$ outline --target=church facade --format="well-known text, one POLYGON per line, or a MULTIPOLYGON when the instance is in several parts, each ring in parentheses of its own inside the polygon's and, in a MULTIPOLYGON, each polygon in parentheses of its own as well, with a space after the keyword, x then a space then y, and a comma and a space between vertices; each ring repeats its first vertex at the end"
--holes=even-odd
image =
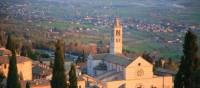
POLYGON ((94 55, 90 54, 87 59, 87 74, 92 77, 97 81, 95 82, 101 83, 101 84, 100 88, 171 88, 173 87, 173 83, 172 76, 170 75, 155 75, 153 72, 153 65, 140 56, 130 58, 125 56, 122 53, 123 43, 123 37, 122 26, 120 22, 120 21, 119 17, 115 18, 115 23, 114 28, 111 33, 110 48, 110 53, 98 54, 94 55))

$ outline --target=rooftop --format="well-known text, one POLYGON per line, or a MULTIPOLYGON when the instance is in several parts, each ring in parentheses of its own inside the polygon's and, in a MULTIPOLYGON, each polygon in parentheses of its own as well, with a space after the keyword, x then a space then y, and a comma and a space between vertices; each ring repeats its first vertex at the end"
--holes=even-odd
POLYGON ((140 56, 142 56, 142 53, 138 53, 127 55, 126 56, 122 54, 113 55, 113 54, 108 53, 104 53, 102 54, 97 54, 93 57, 95 61, 96 60, 102 60, 112 63, 117 64, 123 66, 127 67, 125 66, 127 66, 136 59, 140 56))
POLYGON ((122 66, 126 66, 128 65, 133 61, 129 59, 129 58, 122 55, 117 55, 107 54, 104 58, 103 60, 114 63, 115 64, 121 65, 122 66))
POLYGON ((32 73, 34 74, 41 75, 45 75, 46 76, 51 74, 52 73, 52 69, 39 66, 35 66, 31 69, 33 70, 32 73))
POLYGON ((98 55, 94 56, 94 59, 99 60, 103 60, 109 62, 113 62, 111 63, 117 64, 122 66, 126 66, 130 64, 133 60, 128 58, 129 57, 127 57, 123 55, 115 55, 107 53, 103 53, 105 54, 96 54, 98 55))
POLYGON ((93 58, 96 60, 100 60, 104 58, 102 57, 104 57, 109 53, 104 53, 102 54, 96 54, 93 58))
POLYGON ((0 47, 0 56, 8 56, 12 55, 11 51, 7 49, 2 47, 1 49, 0 47))
MULTIPOLYGON (((21 56, 17 56, 17 63, 23 63, 21 62, 31 61, 31 59, 27 57, 21 56)), ((0 56, 0 61, 1 65, 3 63, 9 63, 9 56, 0 56)))
POLYGON ((109 81, 116 80, 120 80, 124 79, 123 76, 123 72, 107 71, 109 72, 106 72, 96 77, 97 80, 105 81, 103 80, 109 81))

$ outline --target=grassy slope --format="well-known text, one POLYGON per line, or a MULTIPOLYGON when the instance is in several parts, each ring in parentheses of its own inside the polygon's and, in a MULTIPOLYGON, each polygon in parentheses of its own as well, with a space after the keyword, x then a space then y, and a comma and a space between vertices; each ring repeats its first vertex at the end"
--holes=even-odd
MULTIPOLYGON (((169 44, 162 42, 158 42, 153 39, 156 37, 160 37, 167 40, 174 40, 174 37, 178 35, 179 34, 181 33, 161 33, 143 32, 137 31, 132 29, 128 29, 128 31, 125 31, 124 38, 124 48, 134 52, 150 52, 155 51, 159 52, 161 56, 167 57, 178 58, 181 54, 182 50, 181 52, 182 45, 180 44, 169 44)), ((74 42, 74 41, 87 44, 90 43, 96 43, 100 40, 102 40, 106 42, 107 44, 109 41, 109 31, 105 31, 105 29, 99 32, 95 32, 96 35, 90 35, 83 33, 79 34, 77 33, 70 36, 65 37, 65 40, 68 42, 74 42), (105 36, 106 37, 101 37, 101 36, 105 36)), ((50 24, 47 22, 42 22, 37 24, 41 24, 44 28, 51 28, 56 27, 60 29, 64 29, 80 27, 85 27, 88 25, 73 24, 66 22, 54 22, 50 24)), ((185 34, 180 34, 183 35, 185 34)), ((90 25, 89 27, 91 27, 90 25)))
POLYGON ((65 21, 50 21, 52 22, 44 21, 40 21, 38 22, 34 22, 34 25, 39 26, 40 26, 46 29, 57 28, 63 30, 71 29, 75 29, 79 27, 84 28, 96 28, 96 27, 90 24, 78 24, 72 23, 65 21))
MULTIPOLYGON (((110 1, 108 0, 93 0, 95 1, 87 0, 83 0, 75 1, 69 0, 70 4, 65 4, 67 3, 62 4, 58 3, 48 3, 44 1, 42 1, 38 3, 33 2, 30 8, 30 11, 46 11, 48 12, 44 14, 51 16, 56 19, 61 19, 65 17, 66 16, 84 16, 89 15, 93 16, 110 15, 120 15, 122 18, 131 17, 140 19, 153 22, 159 22, 160 19, 167 18, 178 20, 186 22, 198 22, 200 21, 199 12, 199 7, 193 7, 186 9, 179 10, 175 9, 163 8, 153 8, 137 6, 129 5, 129 1, 134 2, 131 0, 124 1, 120 0, 113 0, 112 4, 112 8, 108 9, 103 7, 110 6, 110 1), (149 16, 153 13, 157 13, 158 12, 160 14, 158 18, 153 16, 149 16)), ((124 41, 125 39, 124 46, 128 49, 132 51, 139 52, 149 51, 147 52, 155 51, 159 51, 161 55, 161 56, 170 57, 175 57, 182 52, 181 49, 181 45, 173 45, 161 43, 157 43, 153 41, 153 37, 157 36, 162 37, 168 39, 168 40, 173 39, 173 36, 177 34, 176 33, 168 34, 163 34, 146 32, 130 31, 130 34, 124 36, 124 41)), ((46 29, 56 27, 59 29, 64 29, 80 27, 93 27, 95 26, 88 25, 72 24, 68 22, 59 21, 55 21, 51 24, 46 21, 42 21, 41 22, 37 22, 33 23, 36 25, 40 25, 46 29)), ((99 40, 105 40, 107 43, 109 38, 105 39, 101 37, 105 31, 103 32, 99 32, 97 36, 87 35, 81 34, 83 35, 77 36, 76 37, 77 33, 75 36, 71 37, 70 38, 66 37, 66 41, 79 41, 83 43, 93 42, 97 42, 99 40)))

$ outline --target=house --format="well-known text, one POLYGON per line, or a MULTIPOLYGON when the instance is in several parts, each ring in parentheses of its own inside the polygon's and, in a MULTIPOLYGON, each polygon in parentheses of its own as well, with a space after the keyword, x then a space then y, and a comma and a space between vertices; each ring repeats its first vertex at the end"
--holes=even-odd
MULTIPOLYGON (((17 55, 19 56, 16 56, 17 64, 18 73, 21 80, 32 80, 32 61, 31 59, 27 57, 21 56, 17 55)), ((10 51, 4 48, 0 48, 0 54, 1 52, 0 61, 0 72, 2 72, 5 76, 6 77, 7 77, 9 68, 9 57, 12 55, 10 51)))

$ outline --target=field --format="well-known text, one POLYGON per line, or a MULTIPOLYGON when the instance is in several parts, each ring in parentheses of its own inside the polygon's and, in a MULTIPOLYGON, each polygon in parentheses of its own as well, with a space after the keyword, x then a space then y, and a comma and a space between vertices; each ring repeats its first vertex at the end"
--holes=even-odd
MULTIPOLYGON (((74 33, 73 35, 65 37, 65 41, 70 42, 78 42, 86 44, 91 43, 96 43, 101 40, 108 44, 109 42, 109 35, 110 29, 105 28, 100 25, 94 26, 90 24, 80 24, 69 22, 69 19, 74 19, 77 21, 81 21, 77 18, 82 18, 87 16, 109 18, 109 17, 120 16, 122 20, 124 19, 131 18, 138 19, 146 22, 153 23, 159 23, 163 20, 168 20, 179 23, 180 22, 188 24, 186 25, 195 24, 200 24, 200 9, 199 0, 66 0, 27 0, 28 4, 25 5, 25 10, 23 7, 23 11, 26 13, 23 17, 26 19, 33 16, 32 21, 33 21, 30 25, 36 27, 26 27, 26 20, 18 20, 21 18, 15 19, 17 24, 15 28, 24 29, 35 29, 35 32, 29 33, 31 37, 35 37, 35 39, 40 39, 42 42, 41 34, 37 33, 39 27, 39 30, 49 29, 56 28, 62 30, 74 30, 78 28, 92 28, 99 29, 99 31, 94 31, 91 33, 74 33)), ((178 32, 170 33, 158 33, 137 31, 134 29, 124 29, 124 49, 134 52, 152 52, 154 51, 159 52, 160 56, 166 57, 179 58, 182 53, 182 43, 178 43, 172 44, 167 43, 168 40, 175 40, 175 38, 180 35, 182 41, 185 33, 176 33, 178 32), (159 38, 159 40, 156 39, 159 38)), ((21 13, 16 11, 22 11, 20 10, 14 10, 9 12, 21 13)), ((197 30, 196 34, 198 35, 199 33, 197 30)))
MULTIPOLYGON (((178 59, 181 57, 182 53, 182 43, 169 44, 163 41, 156 41, 155 38, 158 37, 165 40, 174 40, 175 37, 177 37, 177 35, 181 35, 183 39, 184 33, 159 33, 147 32, 143 32, 132 29, 125 29, 124 32, 124 37, 123 48, 129 51, 139 53, 147 52, 151 53, 152 52, 156 52, 162 57, 173 58, 178 59)), ((85 44, 93 43, 97 43, 101 40, 105 42, 103 43, 109 44, 109 40, 110 30, 105 30, 105 29, 101 31, 96 32, 98 31, 93 32, 91 35, 83 32, 84 33, 71 33, 67 36, 64 38, 67 43, 73 42, 77 42, 85 44)), ((75 30, 74 28, 80 27, 91 28, 102 28, 100 27, 96 27, 91 25, 75 24, 67 22, 54 22, 50 23, 43 21, 45 22, 37 23, 37 25, 42 25, 42 27, 47 28, 47 29, 56 27, 57 28, 63 30, 68 30, 70 29, 75 30)), ((197 34, 199 33, 198 31, 197 34)), ((199 38, 200 40, 200 35, 199 38)))
POLYGON ((77 1, 71 0, 66 1, 62 0, 49 0, 43 1, 39 0, 35 0, 30 2, 32 2, 32 3, 29 8, 30 11, 40 12, 42 11, 47 15, 53 17, 57 19, 62 19, 62 20, 66 17, 75 17, 82 16, 80 17, 89 16, 119 16, 123 18, 133 17, 131 18, 133 18, 151 22, 157 22, 157 24, 160 20, 167 19, 176 21, 180 21, 190 23, 200 23, 200 16, 199 18, 200 12, 199 1, 197 0, 189 0, 191 1, 185 0, 135 0, 128 0, 124 1, 120 0, 80 0, 77 1), (190 5, 193 4, 195 5, 190 5))
POLYGON ((78 24, 72 23, 65 21, 50 21, 52 22, 46 21, 40 21, 38 22, 33 22, 35 26, 44 27, 42 28, 49 29, 56 28, 62 30, 72 29, 81 28, 95 28, 95 26, 89 24, 85 25, 87 24, 82 25, 84 24, 78 24))

